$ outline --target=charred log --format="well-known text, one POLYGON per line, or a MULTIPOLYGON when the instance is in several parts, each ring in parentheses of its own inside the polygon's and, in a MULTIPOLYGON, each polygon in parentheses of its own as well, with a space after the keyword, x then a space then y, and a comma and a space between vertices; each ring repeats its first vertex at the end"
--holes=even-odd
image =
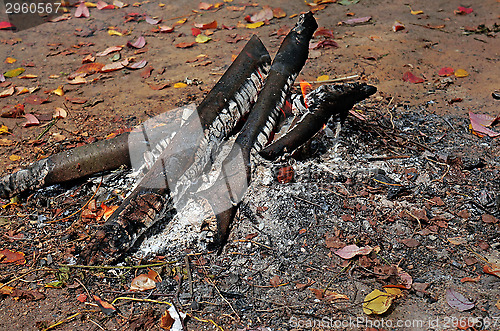
POLYGON ((168 222, 167 213, 173 206, 170 193, 174 192, 173 196, 181 195, 184 188, 199 176, 224 139, 233 129, 241 118, 248 114, 251 105, 256 99, 269 69, 270 58, 264 46, 257 36, 253 36, 236 59, 192 115, 188 119, 182 130, 174 136, 138 185, 112 215, 97 236, 93 236, 90 243, 82 253, 82 258, 86 263, 109 262, 120 257, 121 253, 125 252, 134 245, 144 232, 158 221, 168 222), (136 206, 149 206, 150 208, 144 211, 146 217, 136 217, 136 206))

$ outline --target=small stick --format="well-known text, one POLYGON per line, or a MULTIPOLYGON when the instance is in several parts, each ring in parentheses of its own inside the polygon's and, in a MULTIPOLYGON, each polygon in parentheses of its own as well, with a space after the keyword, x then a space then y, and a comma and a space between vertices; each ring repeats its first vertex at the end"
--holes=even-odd
POLYGON ((172 264, 177 262, 179 261, 166 261, 168 262, 163 262, 150 264, 146 265, 128 266, 112 266, 104 265, 100 266, 98 265, 94 266, 88 265, 74 265, 62 264, 59 266, 72 268, 93 269, 137 269, 154 267, 161 266, 168 264, 172 264))
POLYGON ((241 318, 235 310, 231 304, 222 294, 218 288, 215 284, 214 282, 207 278, 207 280, 216 290, 220 296, 229 306, 233 312, 238 318, 238 320, 241 320, 241 318))
MULTIPOLYGON (((360 76, 356 74, 355 75, 345 76, 327 80, 319 81, 301 81, 303 82, 311 84, 324 84, 338 82, 354 79, 358 78, 360 76)), ((301 82, 300 81, 298 82, 294 82, 294 85, 300 85, 301 82)))

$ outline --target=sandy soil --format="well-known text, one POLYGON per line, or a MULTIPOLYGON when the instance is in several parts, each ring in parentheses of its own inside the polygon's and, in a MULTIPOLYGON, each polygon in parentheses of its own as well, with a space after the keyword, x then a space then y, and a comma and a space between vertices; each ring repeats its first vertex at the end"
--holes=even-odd
MULTIPOLYGON (((0 107, 24 103, 26 113, 33 113, 42 120, 39 126, 24 127, 25 118, 0 118, 0 124, 8 127, 9 133, 0 136, 0 175, 5 175, 38 159, 136 125, 148 118, 189 102, 200 102, 253 33, 260 37, 272 55, 277 51, 282 37, 279 32, 293 26, 296 20, 288 16, 309 10, 301 1, 261 1, 240 11, 230 11, 228 6, 242 6, 239 2, 226 3, 218 10, 197 10, 199 1, 165 2, 164 7, 155 1, 144 1, 140 5, 111 10, 90 9, 90 17, 44 24, 22 32, 0 31, 2 72, 21 67, 27 68, 24 74, 37 75, 35 79, 6 78, 14 86, 41 87, 33 94, 50 99, 46 103, 35 105, 26 102, 27 93, 0 98, 0 107), (88 75, 86 85, 67 84, 67 76, 82 66, 82 59, 116 45, 125 45, 143 35, 148 43, 141 50, 124 46, 120 56, 147 60, 154 71, 145 79, 143 69, 88 75), (261 10, 264 5, 283 8, 287 15, 255 29, 236 27, 247 15, 261 10), (184 49, 174 47, 177 43, 194 41, 191 31, 194 23, 208 23, 214 20, 219 23, 209 42, 184 49), (186 16, 187 22, 178 25, 172 33, 153 32, 154 26, 142 20, 125 22, 132 12, 164 19, 161 25, 172 25, 186 16), (68 116, 48 128, 55 107, 67 108, 68 116), (174 89, 173 84, 188 80, 200 83, 174 89), (123 36, 110 35, 107 31, 112 26, 127 34, 123 36), (64 96, 46 93, 63 85, 64 96), (155 91, 150 85, 165 83, 171 86, 155 91), (86 99, 84 104, 71 103, 72 98, 86 99), (201 53, 206 55, 201 61, 193 62, 201 53), (7 56, 16 59, 15 63, 6 63, 7 56), (223 24, 236 29, 222 29, 223 24)), ((496 140, 475 137, 467 131, 469 111, 497 116, 500 102, 492 97, 492 92, 500 89, 499 49, 498 32, 476 33, 479 25, 492 29, 499 20, 499 1, 489 0, 471 3, 472 13, 460 15, 453 12, 464 3, 457 1, 421 1, 412 8, 400 1, 361 0, 353 4, 331 3, 314 14, 320 26, 331 29, 339 47, 314 50, 298 79, 313 81, 322 74, 333 78, 358 75, 358 79, 377 86, 379 92, 362 109, 371 119, 378 118, 405 126, 415 125, 429 137, 440 137, 446 120, 451 120, 455 130, 449 141, 454 151, 471 158, 481 155, 491 162, 468 180, 479 180, 487 175, 498 182, 499 146, 496 140), (467 70, 467 77, 450 76, 447 83, 437 74, 442 67, 467 70), (403 81, 403 75, 409 71, 425 80, 417 84, 403 81), (372 16, 369 22, 353 25, 339 23, 347 19, 372 16), (391 29, 397 20, 406 27, 397 33, 391 29), (422 10, 423 14, 413 15, 410 11, 422 10)), ((322 301, 314 312, 311 307, 318 304, 311 292, 295 291, 295 285, 269 288, 269 275, 280 274, 284 283, 315 281, 318 288, 326 286, 334 275, 340 274, 338 291, 353 295, 351 303, 364 300, 361 294, 374 288, 378 281, 365 274, 348 284, 353 274, 344 274, 342 262, 325 247, 325 233, 336 233, 333 225, 327 222, 319 227, 310 246, 317 247, 322 256, 297 266, 289 266, 272 252, 251 247, 231 245, 221 257, 193 257, 195 280, 202 284, 196 291, 211 293, 195 304, 191 302, 184 308, 195 316, 214 320, 225 329, 261 330, 265 327, 276 329, 312 329, 310 322, 325 316, 363 317, 360 305, 333 307, 322 301), (242 280, 241 275, 230 267, 240 254, 251 256, 256 249, 261 269, 255 266, 253 277, 242 280), (235 285, 258 282, 265 288, 251 288, 246 301, 234 290, 235 285), (288 267, 301 269, 302 280, 287 278, 285 272, 288 267), (220 289, 231 303, 231 307, 219 298, 220 289), (214 275, 219 288, 205 280, 214 275), (317 273, 304 272, 308 263, 317 273), (289 306, 275 306, 276 301, 289 306)), ((159 329, 158 321, 165 308, 159 303, 120 304, 120 316, 106 317, 93 306, 85 305, 76 300, 77 294, 88 291, 80 283, 111 301, 124 291, 132 275, 116 275, 123 282, 110 281, 108 272, 83 269, 71 273, 70 287, 59 289, 43 288, 43 284, 55 279, 55 274, 45 271, 31 274, 13 283, 17 288, 42 289, 46 298, 36 301, 5 296, 0 302, 0 328, 6 330, 35 330, 42 320, 48 325, 80 312, 79 316, 55 328, 61 330, 135 329, 131 319, 138 317, 149 326, 139 326, 134 330, 159 329)), ((480 274, 481 264, 463 265, 456 271, 451 259, 418 258, 419 252, 410 252, 404 267, 420 284, 434 281, 431 294, 413 290, 384 319, 438 319, 442 322, 449 316, 498 318, 500 311, 499 277, 484 275, 480 282, 463 285, 468 294, 473 293, 478 304, 473 314, 456 314, 442 299, 450 278, 480 274)), ((55 230, 41 230, 33 246, 22 240, 5 240, 0 247, 24 251, 28 260, 25 266, 1 265, 0 282, 7 282, 27 271, 29 266, 49 266, 54 268, 81 246, 81 242, 68 237, 66 229, 77 226, 66 223, 55 225, 55 230)), ((27 205, 2 209, 2 233, 11 230, 17 233, 34 228, 37 221, 24 217, 46 207, 43 202, 28 200, 27 205)), ((498 223, 485 226, 484 240, 490 246, 482 254, 492 257, 499 255, 498 223)), ((366 243, 369 236, 361 227, 347 231, 341 241, 366 243)), ((443 254, 468 254, 468 250, 452 247, 445 241, 427 245, 443 254)), ((176 285, 173 272, 163 270, 166 280, 155 292, 172 292, 176 285)), ((212 324, 191 320, 188 329, 215 329, 212 324)), ((401 231, 405 236, 412 231, 407 225, 395 228, 391 225, 381 231, 401 231)), ((76 194, 76 204, 83 205, 90 196, 87 191, 76 194)), ((467 207, 463 201, 454 200, 452 215, 467 207)), ((361 130, 357 122, 350 118, 347 133, 361 130)), ((240 228, 233 239, 243 239, 249 233, 240 228)), ((107 64, 113 53, 95 60, 107 64)), ((169 301, 168 297, 151 295, 151 299, 169 301)), ((443 197, 453 190, 440 187, 443 197)), ((375 135, 374 141, 383 143, 384 137, 375 135)), ((342 207, 337 216, 349 214, 342 207)), ((482 216, 473 212, 474 221, 482 216)), ((305 214, 312 210, 304 204, 305 214)), ((5 83, 0 92, 9 88, 5 83)), ((323 326, 316 329, 336 329, 323 326)), ((463 221, 456 226, 467 226, 463 221)), ((302 235, 295 240, 306 240, 302 235)), ((435 329, 448 329, 445 325, 435 329)))

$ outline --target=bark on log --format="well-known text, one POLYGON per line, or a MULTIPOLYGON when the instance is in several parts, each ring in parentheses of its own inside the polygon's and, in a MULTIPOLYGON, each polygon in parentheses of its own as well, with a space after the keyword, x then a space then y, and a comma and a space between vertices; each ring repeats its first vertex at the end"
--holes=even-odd
POLYGON ((229 233, 229 227, 235 215, 237 209, 250 183, 251 177, 251 161, 250 156, 251 152, 259 152, 267 142, 279 115, 280 110, 283 106, 287 95, 295 79, 307 60, 309 42, 318 26, 313 14, 309 12, 300 16, 298 22, 285 38, 282 43, 274 60, 266 83, 250 113, 246 122, 238 136, 232 149, 222 164, 221 174, 215 184, 202 195, 209 202, 216 214, 217 222, 217 229, 209 248, 220 248, 226 240, 229 233))
POLYGON ((270 59, 268 52, 258 37, 253 36, 226 72, 189 119, 181 131, 176 134, 142 180, 92 239, 81 255, 84 262, 93 264, 99 262, 111 263, 118 258, 138 241, 142 239, 143 233, 158 221, 168 222, 171 217, 168 211, 172 208, 171 189, 176 195, 181 195, 185 185, 189 185, 190 181, 196 180, 228 134, 232 131, 238 122, 249 112, 251 104, 255 101, 269 69, 270 59))
POLYGON ((328 121, 332 116, 336 122, 344 123, 349 111, 356 103, 365 99, 377 91, 376 87, 361 83, 347 83, 339 85, 324 85, 309 93, 306 97, 308 108, 301 118, 285 135, 262 150, 259 154, 267 160, 274 160, 286 153, 291 153, 314 136, 328 121))

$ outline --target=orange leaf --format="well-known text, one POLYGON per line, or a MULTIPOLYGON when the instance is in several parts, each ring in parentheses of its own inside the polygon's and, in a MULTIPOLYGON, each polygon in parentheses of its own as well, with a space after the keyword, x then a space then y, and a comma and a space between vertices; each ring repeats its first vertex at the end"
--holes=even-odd
POLYGON ((462 283, 467 282, 479 282, 481 276, 479 274, 477 277, 473 278, 469 277, 465 277, 460 280, 462 283))
POLYGON ((215 20, 209 23, 203 24, 195 24, 195 28, 196 27, 202 30, 211 29, 216 29, 217 27, 217 21, 215 20))
POLYGON ((483 267, 483 271, 486 273, 500 277, 500 264, 494 263, 488 263, 483 267))
POLYGON ((191 47, 197 43, 195 42, 188 43, 186 42, 183 42, 176 44, 175 47, 180 48, 187 48, 191 47))
POLYGON ((116 308, 107 302, 101 299, 95 295, 93 295, 93 297, 101 311, 105 314, 109 316, 115 313, 116 312, 116 308))
POLYGON ((77 69, 76 73, 81 73, 89 75, 99 72, 105 65, 101 63, 96 63, 88 63, 83 65, 78 69, 77 69))
POLYGON ((25 256, 25 254, 21 252, 17 252, 10 250, 6 249, 2 249, 4 250, 0 250, 0 257, 1 263, 14 263, 18 265, 22 265, 26 263, 25 256))
POLYGON ((415 75, 408 71, 409 72, 404 73, 403 77, 403 81, 413 83, 423 83, 424 81, 424 79, 420 77, 415 76, 415 75))

